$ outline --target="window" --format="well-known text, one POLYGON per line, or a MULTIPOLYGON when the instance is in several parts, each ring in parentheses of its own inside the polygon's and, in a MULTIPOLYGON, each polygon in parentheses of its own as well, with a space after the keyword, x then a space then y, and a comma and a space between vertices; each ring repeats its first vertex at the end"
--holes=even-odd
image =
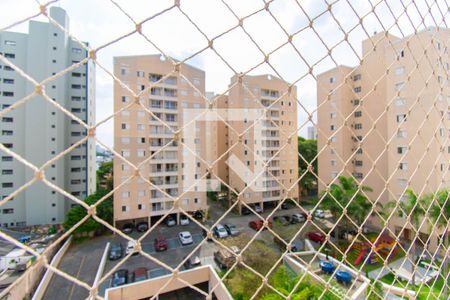
POLYGON ((4 91, 2 93, 3 96, 8 97, 13 97, 14 96, 14 92, 4 91))
POLYGON ((72 48, 72 53, 79 54, 83 53, 82 52, 82 49, 78 48, 72 48))
POLYGON ((14 209, 13 208, 9 208, 7 209, 3 209, 2 212, 4 214, 13 214, 14 213, 14 209))
POLYGON ((142 210, 143 209, 143 205, 142 204, 138 204, 138 210, 142 210))
POLYGON ((145 75, 144 71, 137 71, 137 77, 144 77, 145 75))
POLYGON ((354 166, 363 166, 363 161, 361 160, 355 160, 354 164, 356 165, 354 166))
POLYGON ((398 76, 403 74, 404 72, 404 67, 399 67, 395 69, 395 75, 398 76))
POLYGON ((336 112, 332 112, 331 114, 330 112, 330 118, 332 119, 336 118, 336 112))
POLYGON ((73 89, 81 89, 81 85, 77 84, 72 84, 71 87, 73 89))
POLYGON ((4 78, 3 81, 4 84, 14 84, 14 79, 8 79, 4 78))
POLYGON ((14 41, 9 40, 5 40, 4 44, 10 46, 16 46, 16 42, 14 41))
POLYGON ((360 123, 356 123, 354 126, 355 129, 362 129, 362 124, 360 123))
POLYGON ((127 96, 122 96, 122 102, 124 103, 128 103, 129 101, 129 97, 127 96))
POLYGON ((353 76, 353 81, 357 81, 361 79, 361 74, 357 74, 353 76))
POLYGON ((337 138, 336 140, 336 136, 334 136, 330 138, 331 143, 332 142, 336 142, 337 138))
POLYGON ((405 154, 407 151, 407 147, 405 146, 400 146, 402 147, 397 147, 397 153, 400 154, 405 154))
POLYGON ((2 135, 5 136, 11 136, 13 135, 13 131, 11 130, 2 130, 2 135))
POLYGON ((73 77, 78 77, 76 78, 81 77, 81 73, 76 72, 72 72, 71 75, 73 77))
POLYGON ((122 198, 129 198, 130 196, 130 192, 128 191, 124 192, 122 192, 122 198))
POLYGON ((130 142, 130 138, 126 137, 122 137, 121 140, 122 144, 129 144, 130 142))
POLYGON ((140 157, 144 157, 145 155, 145 150, 137 150, 137 156, 140 157))
POLYGON ((122 212, 126 212, 127 210, 127 206, 122 206, 122 212))
POLYGON ((407 137, 407 133, 406 129, 398 129, 397 134, 397 138, 405 138, 407 137))
POLYGON ((358 151, 357 149, 356 154, 362 154, 363 152, 362 148, 358 148, 358 151))
POLYGON ((121 129, 125 130, 129 129, 129 127, 127 123, 122 123, 121 125, 121 129))
POLYGON ((330 128, 331 131, 334 131, 335 129, 335 125, 331 125, 330 128))
POLYGON ((361 87, 355 87, 354 90, 355 93, 360 93, 361 91, 361 87))
POLYGON ((137 124, 137 130, 144 130, 145 129, 145 125, 143 124, 137 124))
POLYGON ((7 65, 5 65, 3 69, 6 71, 13 71, 15 70, 11 67, 7 65))
POLYGON ((13 170, 11 169, 5 169, 3 170, 2 171, 2 175, 12 175, 13 174, 13 170))
POLYGON ((401 50, 400 54, 400 58, 401 56, 403 58, 405 55, 404 50, 401 50))
POLYGON ((6 183, 2 183, 2 187, 5 188, 12 188, 13 187, 13 183, 11 182, 4 182, 6 183))
POLYGON ((336 160, 331 160, 330 162, 331 166, 336 166, 337 164, 336 160))
POLYGON ((406 119, 406 114, 400 114, 396 116, 397 123, 400 123, 406 121, 407 117, 406 119))
POLYGON ((362 111, 355 111, 354 113, 354 117, 361 117, 362 115, 362 111))
POLYGON ((352 101, 353 105, 355 106, 359 105, 360 101, 359 99, 355 99, 353 100, 352 101))
POLYGON ((122 156, 125 157, 129 157, 130 155, 130 151, 126 150, 122 150, 124 151, 121 151, 122 156))
POLYGON ((128 69, 124 68, 121 68, 121 75, 127 75, 128 73, 128 69))
POLYGON ((10 123, 13 122, 13 118, 11 117, 3 117, 2 120, 2 122, 6 123, 10 123))
POLYGON ((405 170, 404 171, 408 170, 408 163, 406 162, 401 162, 399 165, 399 169, 401 170, 405 170))
POLYGON ((81 101, 81 97, 77 96, 72 96, 71 99, 73 101, 81 101))
POLYGON ((0 159, 4 162, 8 162, 13 161, 13 157, 11 156, 2 156, 2 159, 0 159))
POLYGON ((395 101, 395 106, 402 106, 406 105, 406 100, 403 98, 397 98, 395 101))
POLYGON ((334 77, 330 77, 329 81, 332 85, 332 83, 336 82, 336 78, 333 76, 334 77))
POLYGON ((15 54, 11 53, 4 53, 4 57, 7 58, 15 59, 13 58, 15 58, 15 54))
POLYGON ((363 179, 364 176, 363 173, 356 172, 352 174, 354 175, 353 176, 357 179, 363 179))
POLYGON ((404 88, 405 84, 404 82, 398 82, 400 83, 396 83, 395 86, 396 91, 400 91, 404 88))
POLYGON ((402 178, 400 178, 396 181, 398 181, 398 185, 401 187, 406 187, 407 185, 407 180, 402 178))

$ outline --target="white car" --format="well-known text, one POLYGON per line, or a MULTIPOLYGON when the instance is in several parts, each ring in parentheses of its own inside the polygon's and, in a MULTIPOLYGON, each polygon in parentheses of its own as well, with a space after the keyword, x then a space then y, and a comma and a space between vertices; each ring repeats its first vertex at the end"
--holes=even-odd
POLYGON ((180 225, 185 226, 185 225, 189 225, 190 222, 188 217, 185 215, 181 215, 180 218, 180 225))
POLYGON ((178 234, 178 236, 182 245, 188 245, 193 243, 193 239, 191 233, 187 231, 183 231, 178 234))
POLYGON ((325 218, 325 212, 322 210, 319 209, 314 212, 314 216, 318 218, 325 218))
POLYGON ((254 209, 255 212, 258 213, 263 213, 263 209, 262 208, 259 204, 255 204, 254 209))
POLYGON ((304 216, 304 215, 297 213, 296 213, 292 215, 292 220, 295 220, 295 222, 305 222, 306 220, 304 216))
MULTIPOLYGON (((128 241, 126 251, 127 256, 128 254, 133 252, 134 251, 135 243, 136 245, 135 241, 128 241)), ((134 255, 139 254, 137 253, 139 252, 135 252, 135 253, 132 254, 134 255)))
POLYGON ((224 226, 220 224, 219 224, 213 228, 213 232, 216 237, 219 238, 223 238, 228 237, 228 233, 224 226))

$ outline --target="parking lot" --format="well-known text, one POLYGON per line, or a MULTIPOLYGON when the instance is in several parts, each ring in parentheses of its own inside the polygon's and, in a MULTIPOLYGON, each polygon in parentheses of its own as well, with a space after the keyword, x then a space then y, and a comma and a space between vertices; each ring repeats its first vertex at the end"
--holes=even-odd
MULTIPOLYGON (((148 234, 141 244, 144 251, 165 264, 173 268, 177 267, 186 256, 191 254, 193 250, 203 239, 202 228, 192 222, 188 225, 168 227, 162 224, 148 234), (162 235, 167 240, 168 250, 161 252, 156 252, 154 248, 154 239, 162 235), (182 231, 189 231, 193 238, 193 244, 182 246, 177 234, 182 231)), ((128 241, 118 235, 110 235, 98 237, 86 242, 72 245, 60 263, 60 269, 91 285, 92 285, 103 253, 107 243, 121 243, 125 250, 128 241)), ((45 299, 84 299, 89 295, 86 290, 55 274, 45 295, 45 299)), ((143 256, 138 254, 130 257, 119 269, 127 269, 130 275, 136 268, 145 267, 148 271, 148 277, 152 278, 161 276, 170 273, 167 269, 143 256)), ((230 214, 220 222, 223 224, 230 223, 235 225, 240 232, 250 236, 256 232, 248 226, 249 221, 257 219, 255 215, 240 216, 235 214, 230 214)), ((213 255, 218 246, 214 243, 204 243, 200 249, 195 253, 201 260, 203 264, 214 264, 213 255)), ((215 213, 205 222, 205 226, 210 227, 223 213, 223 209, 218 207, 212 207, 215 213)), ((264 231, 256 238, 268 241, 276 248, 278 247, 273 242, 273 236, 269 231, 264 231)), ((281 215, 291 215, 300 211, 297 207, 286 210, 275 211, 274 216, 281 215)), ((120 260, 113 261, 107 260, 103 274, 107 273, 118 264, 120 260)), ((110 286, 111 281, 108 277, 100 286, 99 292, 103 297, 105 289, 110 286)), ((298 238, 303 240, 305 232, 314 228, 308 225, 298 238)), ((134 232, 129 235, 134 238, 140 237, 141 233, 134 232)), ((327 228, 327 219, 319 220, 327 228)), ((261 214, 265 217, 271 212, 267 211, 261 214)))

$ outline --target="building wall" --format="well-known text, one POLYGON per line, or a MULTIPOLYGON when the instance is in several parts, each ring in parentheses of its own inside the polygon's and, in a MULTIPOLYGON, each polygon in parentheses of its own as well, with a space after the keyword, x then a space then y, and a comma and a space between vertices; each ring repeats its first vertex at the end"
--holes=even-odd
MULTIPOLYGON (((319 75, 317 84, 318 100, 318 149, 327 148, 319 155, 319 176, 324 182, 318 186, 322 192, 327 184, 331 183, 336 172, 344 169, 346 174, 354 174, 358 181, 373 188, 373 192, 368 194, 373 202, 378 199, 382 203, 395 199, 400 199, 406 188, 410 187, 419 195, 450 187, 450 176, 448 172, 450 157, 450 149, 445 148, 449 137, 449 84, 447 77, 449 59, 446 44, 450 31, 431 28, 402 39, 381 33, 363 42, 363 51, 364 63, 354 68, 341 66, 319 75), (328 143, 328 139, 336 132, 336 140, 328 143), (337 115, 336 120, 330 117, 332 113, 337 115), (335 154, 331 153, 331 147, 336 148, 335 154), (401 122, 402 115, 406 115, 406 120, 401 122), (336 124, 336 128, 331 130, 332 124, 336 124), (363 153, 356 153, 359 147, 363 153), (362 141, 358 141, 358 136, 363 137, 362 141), (424 57, 424 47, 428 48, 424 57), (336 94, 330 91, 337 88, 336 94), (440 154, 443 145, 445 150, 440 154), (339 157, 345 162, 341 164, 339 157), (333 160, 337 161, 333 167, 333 160)), ((396 230, 405 225, 406 218, 395 217, 390 226, 396 230)), ((421 232, 426 234, 428 227, 423 225, 421 232)), ((437 239, 432 239, 431 246, 435 245, 437 239)), ((373 222, 380 225, 375 217, 373 222)))
POLYGON ((240 82, 236 76, 231 78, 228 105, 229 111, 228 145, 231 149, 227 157, 234 156, 248 168, 247 174, 238 174, 230 168, 229 173, 229 184, 239 193, 257 176, 259 166, 270 160, 268 168, 261 170, 266 177, 263 182, 257 180, 256 184, 267 184, 272 185, 264 187, 262 192, 248 187, 241 198, 247 203, 262 203, 272 201, 278 201, 286 198, 298 199, 298 187, 296 182, 298 175, 297 128, 296 87, 288 92, 289 84, 277 78, 266 75, 258 76, 244 76, 240 82), (235 114, 234 109, 239 109, 239 114, 248 114, 248 121, 233 120, 235 114), (263 109, 271 104, 264 119, 260 119, 264 114, 263 109), (260 109, 261 111, 255 112, 256 116, 252 116, 252 110, 260 109), (288 143, 289 137, 292 133, 292 143, 288 143), (252 118, 260 120, 257 122, 251 121, 252 118), (255 158, 254 151, 259 157, 255 158), (286 191, 293 186, 289 193, 286 191), (241 133, 243 135, 239 143, 241 133), (246 130, 252 126, 251 130, 246 130), (262 141, 258 138, 262 136, 262 141))
MULTIPOLYGON (((204 109, 206 100, 200 96, 205 94, 205 72, 185 64, 180 64, 180 73, 172 73, 175 69, 169 59, 161 60, 159 55, 114 57, 114 74, 132 90, 136 92, 151 85, 155 89, 146 91, 141 95, 140 99, 148 111, 134 103, 115 116, 114 123, 115 149, 134 165, 140 165, 139 171, 146 180, 135 178, 114 193, 114 218, 116 222, 141 219, 147 220, 152 216, 159 216, 168 212, 173 207, 173 200, 181 196, 179 203, 184 210, 190 212, 206 209, 206 192, 190 190, 192 182, 202 177, 206 171, 206 165, 200 161, 196 161, 187 149, 181 147, 180 142, 189 143, 194 142, 194 150, 202 158, 206 157, 205 130, 205 122, 196 122, 197 129, 191 128, 195 133, 195 139, 182 139, 185 133, 181 133, 177 145, 171 144, 162 148, 174 138, 174 134, 157 119, 152 120, 150 113, 157 114, 174 130, 182 129, 183 125, 183 118, 189 118, 189 109, 204 109), (150 81, 150 76, 164 76, 170 74, 168 80, 159 83, 150 81), (164 89, 172 92, 173 96, 164 95, 164 89), (173 192, 171 198, 160 191, 173 192), (166 176, 170 176, 169 183, 166 185, 166 176), (153 182, 158 188, 150 185, 149 181, 153 182), (188 175, 184 173, 185 169, 190 171, 188 175), (186 77, 188 81, 182 78, 181 74, 186 77), (195 86, 197 92, 188 82, 195 86), (157 95, 160 90, 163 95, 157 95)), ((133 173, 133 168, 121 159, 115 156, 114 161, 114 184, 116 188, 133 173)), ((132 94, 115 82, 114 87, 114 106, 116 112, 133 102, 132 94)), ((172 212, 179 212, 177 208, 172 212)))
MULTIPOLYGON (((78 124, 73 124, 71 119, 41 97, 36 96, 24 105, 2 116, 2 134, 0 138, 1 143, 11 143, 14 151, 38 167, 85 136, 87 131, 78 124), (4 118, 13 118, 11 122, 4 118), (7 135, 3 130, 11 131, 7 135)), ((0 32, 0 52, 15 56, 9 58, 15 65, 39 82, 67 68, 75 61, 80 61, 87 56, 87 52, 76 42, 54 25, 35 21, 30 21, 28 34, 9 32, 0 32)), ((67 210, 73 203, 41 183, 35 183, 1 208, 1 226, 20 226, 41 224, 62 223, 67 210)), ((95 118, 94 82, 91 78, 89 88, 86 80, 94 75, 94 65, 84 65, 47 83, 45 87, 46 94, 59 104, 75 114, 79 118, 92 125, 95 118), (80 76, 75 78, 74 73, 80 76)), ((95 189, 95 167, 88 164, 95 158, 95 148, 91 154, 86 143, 63 158, 48 166, 45 170, 46 177, 55 184, 82 199, 95 189), (73 155, 79 160, 72 160, 73 155), (71 169, 80 167, 75 171, 71 169)), ((34 92, 34 85, 21 77, 16 71, 6 69, 3 63, 2 74, 0 104, 3 108, 34 92), (5 83, 5 79, 13 79, 13 83, 5 83), (5 95, 5 92, 13 92, 11 96, 5 95)), ((1 175, 0 182, 14 184, 11 188, 2 187, 2 198, 8 195, 30 180, 35 175, 32 171, 15 161, 10 161, 0 160, 1 175), (13 174, 4 174, 4 170, 13 170, 13 174)), ((51 7, 50 14, 60 25, 67 28, 69 24, 69 20, 64 10, 57 7, 51 7)), ((9 156, 2 152, 1 156, 9 156)))

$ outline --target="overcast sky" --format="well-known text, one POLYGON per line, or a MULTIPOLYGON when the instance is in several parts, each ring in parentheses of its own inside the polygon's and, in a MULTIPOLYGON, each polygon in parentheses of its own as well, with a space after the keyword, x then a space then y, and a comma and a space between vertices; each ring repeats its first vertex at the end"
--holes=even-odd
MULTIPOLYGON (((291 35, 306 27, 312 18, 314 30, 307 28, 295 35, 292 41, 296 49, 291 45, 286 45, 270 55, 270 62, 282 78, 293 83, 308 73, 308 67, 302 60, 296 50, 302 55, 309 65, 313 66, 313 74, 317 75, 339 64, 354 66, 358 63, 358 58, 351 50, 350 46, 360 53, 362 40, 369 34, 391 28, 390 33, 401 37, 412 33, 414 27, 423 28, 422 19, 418 11, 424 16, 430 5, 434 20, 429 14, 425 19, 426 25, 443 25, 441 11, 448 18, 447 5, 444 0, 431 1, 416 0, 414 5, 411 1, 389 0, 347 0, 334 1, 312 0, 274 0, 268 8, 279 23, 265 10, 255 14, 244 21, 243 27, 265 53, 271 52, 288 40, 280 25, 291 35), (328 54, 327 47, 332 50, 332 58, 321 59, 328 54), (348 42, 341 42, 344 38, 344 31, 349 33, 348 42), (364 29, 359 23, 359 18, 353 11, 363 18, 364 29), (394 25, 398 16, 399 27, 394 25), (332 4, 330 13, 327 2, 332 4), (375 14, 370 12, 375 5, 375 14), (408 6, 406 15, 404 6, 408 6)), ((70 34, 88 43, 95 48, 105 44, 133 30, 135 24, 110 0, 62 0, 53 4, 65 8, 70 18, 70 34)), ((166 54, 182 61, 206 46, 208 42, 176 7, 144 24, 143 33, 166 54)), ((237 25, 237 17, 219 0, 181 0, 181 8, 210 39, 237 25)), ((214 47, 236 72, 245 72, 261 62, 265 58, 240 27, 220 37, 214 43, 214 47)), ((214 52, 208 49, 192 58, 187 62, 206 71, 206 90, 221 93, 225 92, 233 72, 214 52)), ((156 49, 140 35, 136 33, 99 51, 98 63, 112 71, 113 56, 159 53, 156 49)), ((38 12, 37 0, 0 0, 0 29, 8 25, 38 12)), ((173 5, 173 1, 151 0, 114 0, 132 19, 139 22, 173 5)), ((97 121, 102 120, 113 112, 113 79, 97 67, 96 89, 97 121)), ((311 113, 316 107, 316 83, 313 76, 309 75, 297 82, 298 100, 311 113)), ((264 8, 264 0, 224 0, 239 18, 264 8)), ((112 121, 98 128, 98 138, 109 145, 113 144, 112 121)), ((306 114, 303 108, 298 106, 300 135, 306 135, 306 129, 311 123, 306 124, 306 114)), ((252 75, 269 73, 276 75, 271 67, 264 65, 252 71, 252 75)), ((27 24, 23 23, 9 30, 27 32, 27 24)), ((43 16, 37 20, 46 20, 43 16)))

